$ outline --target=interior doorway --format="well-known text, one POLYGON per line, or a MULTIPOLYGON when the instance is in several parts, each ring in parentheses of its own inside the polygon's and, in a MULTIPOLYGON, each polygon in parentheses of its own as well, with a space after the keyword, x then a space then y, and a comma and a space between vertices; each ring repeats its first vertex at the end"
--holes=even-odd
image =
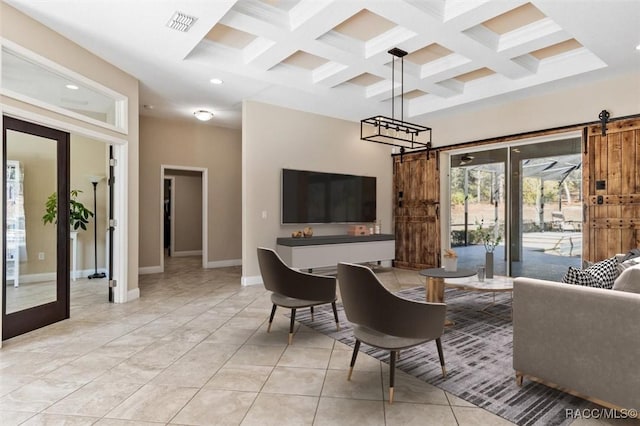
POLYGON ((170 258, 174 250, 175 232, 175 225, 172 219, 175 215, 175 193, 172 191, 175 186, 175 176, 165 176, 164 181, 164 207, 163 212, 164 222, 163 226, 164 232, 164 244, 163 244, 165 255, 170 258))
POLYGON ((164 272, 165 256, 177 257, 192 256, 199 256, 202 260, 202 267, 207 269, 208 259, 208 228, 207 224, 208 212, 208 189, 207 180, 208 173, 206 168, 166 165, 161 165, 161 190, 160 225, 161 268, 164 272))
MULTIPOLYGON (((71 137, 71 150, 72 166, 76 150, 74 146, 76 138, 82 138, 90 142, 92 152, 79 159, 83 167, 92 167, 80 170, 76 165, 78 182, 87 186, 83 189, 86 203, 93 208, 92 188, 89 177, 104 170, 105 179, 107 175, 107 149, 113 154, 112 166, 114 175, 109 191, 113 193, 113 202, 109 202, 110 216, 113 220, 112 233, 109 243, 113 245, 113 255, 109 257, 110 268, 109 281, 113 283, 112 298, 114 303, 123 303, 139 297, 139 288, 128 290, 129 240, 125 237, 128 233, 128 163, 129 149, 127 139, 108 135, 64 122, 57 119, 16 108, 2 105, 4 115, 69 133, 71 137), (99 149, 105 156, 100 155, 101 161, 98 169, 94 163, 85 159, 97 157, 93 149, 99 149)), ((82 243, 78 240, 77 255, 77 268, 73 269, 73 250, 71 250, 71 279, 84 277, 95 272, 93 259, 94 253, 92 229, 92 222, 84 233, 88 240, 82 243), (90 262, 83 266, 83 258, 90 262)), ((98 203, 107 204, 107 198, 104 194, 108 185, 106 179, 98 184, 98 203)), ((107 215, 101 211, 99 234, 104 238, 107 215)), ((99 245, 98 259, 101 263, 105 256, 103 248, 99 245)), ((75 187, 73 172, 71 178, 71 186, 75 187)), ((42 211, 36 217, 42 217, 42 211)))
POLYGON ((4 213, 7 220, 4 227, 5 239, 4 248, 6 255, 3 270, 3 340, 70 316, 71 303, 77 309, 97 301, 75 299, 74 295, 82 291, 82 287, 91 286, 96 294, 102 294, 104 302, 114 302, 114 256, 120 254, 114 248, 114 228, 109 220, 114 218, 114 176, 115 162, 110 161, 115 147, 90 137, 54 129, 14 118, 4 116, 3 158, 7 172, 4 179, 5 195, 9 202, 4 213), (66 147, 64 153, 60 153, 52 137, 56 137, 58 145, 62 139, 66 147), (56 307, 55 321, 50 320, 52 307, 56 307), (33 315, 39 318, 37 324, 30 320, 33 315), (67 227, 63 234, 60 226, 66 223, 67 227), (63 266, 57 265, 64 253, 63 266), (66 187, 65 191, 60 190, 63 181, 66 187), (66 235, 65 241, 60 240, 60 235, 66 235), (15 322, 21 325, 17 328, 13 326, 15 322))

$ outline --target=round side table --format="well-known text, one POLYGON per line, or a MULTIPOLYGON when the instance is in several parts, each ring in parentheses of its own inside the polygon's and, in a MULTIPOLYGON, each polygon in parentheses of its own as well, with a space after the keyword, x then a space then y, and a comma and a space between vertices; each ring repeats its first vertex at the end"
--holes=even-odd
MULTIPOLYGON (((432 268, 419 271, 419 275, 427 277, 426 290, 426 301, 434 303, 444 303, 444 298, 445 278, 462 278, 472 276, 476 274, 476 271, 465 269, 459 269, 456 271, 445 271, 444 268, 432 268)), ((449 319, 445 319, 445 326, 452 326, 456 323, 449 319)))
POLYGON ((432 268, 419 271, 419 275, 427 277, 426 290, 426 302, 443 303, 444 301, 444 292, 445 284, 444 280, 447 278, 460 278, 472 276, 476 274, 476 271, 467 269, 459 269, 456 271, 446 271, 442 268, 432 268))

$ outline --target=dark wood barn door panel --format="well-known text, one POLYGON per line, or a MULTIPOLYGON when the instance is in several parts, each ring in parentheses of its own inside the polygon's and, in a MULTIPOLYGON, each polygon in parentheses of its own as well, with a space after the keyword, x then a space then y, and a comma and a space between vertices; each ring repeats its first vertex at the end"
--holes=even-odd
POLYGON ((393 157, 394 165, 394 199, 395 203, 394 212, 396 243, 396 253, 395 266, 400 267, 420 269, 439 266, 440 262, 440 216, 439 191, 440 187, 437 154, 432 152, 428 160, 425 152, 393 157))
POLYGON ((607 127, 607 135, 602 137, 601 126, 588 127, 587 148, 583 163, 583 186, 586 193, 585 206, 586 225, 583 237, 583 258, 592 261, 597 261, 640 246, 640 120, 634 119, 610 123, 607 127))

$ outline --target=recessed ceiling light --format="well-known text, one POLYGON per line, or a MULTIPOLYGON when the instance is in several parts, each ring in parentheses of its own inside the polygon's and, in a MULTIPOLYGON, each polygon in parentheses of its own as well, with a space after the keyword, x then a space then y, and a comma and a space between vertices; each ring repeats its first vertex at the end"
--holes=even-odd
POLYGON ((219 78, 212 78, 210 81, 212 84, 219 85, 223 83, 223 80, 219 78))
POLYGON ((194 115, 198 120, 203 121, 207 121, 212 119, 214 115, 212 112, 205 110, 199 110, 194 112, 194 115))
POLYGON ((640 45, 639 43, 636 47, 636 50, 640 50, 640 45))
POLYGON ((67 89, 74 90, 79 90, 79 87, 76 85, 72 84, 68 84, 65 86, 67 89))

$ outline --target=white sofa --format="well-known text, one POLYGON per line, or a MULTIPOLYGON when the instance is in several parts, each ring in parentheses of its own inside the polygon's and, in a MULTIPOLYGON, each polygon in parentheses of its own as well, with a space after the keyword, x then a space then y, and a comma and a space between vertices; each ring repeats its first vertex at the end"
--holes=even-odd
POLYGON ((513 316, 513 364, 518 382, 522 383, 523 379, 532 379, 563 390, 608 407, 619 409, 640 409, 640 264, 623 272, 616 281, 613 290, 594 288, 528 278, 515 278, 514 283, 513 316))

